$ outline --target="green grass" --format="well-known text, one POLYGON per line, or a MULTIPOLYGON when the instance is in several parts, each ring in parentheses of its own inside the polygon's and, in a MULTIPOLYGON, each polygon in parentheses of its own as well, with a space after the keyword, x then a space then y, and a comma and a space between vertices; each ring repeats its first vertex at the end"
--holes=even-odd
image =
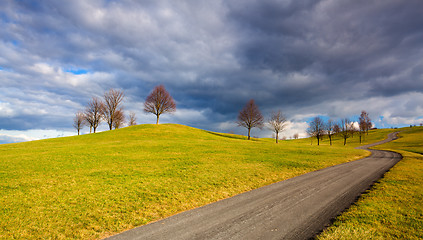
MULTIPOLYGON (((94 134, 21 143, 0 145, 0 239, 33 239, 37 238, 58 239, 91 239, 102 238, 168 216, 253 189, 315 170, 367 156, 367 151, 353 149, 358 143, 358 136, 348 140, 349 145, 343 147, 341 139, 336 138, 333 146, 329 146, 329 142, 326 138, 319 147, 310 144, 310 139, 305 139, 285 141, 275 144, 273 139, 254 139, 248 142, 244 136, 209 132, 181 125, 165 124, 161 125, 141 125, 94 134)), ((367 142, 383 139, 390 130, 370 131, 367 142)))
POLYGON ((387 173, 372 189, 362 196, 356 204, 336 219, 333 225, 327 229, 317 239, 423 239, 423 127, 415 127, 413 128, 405 128, 400 134, 400 139, 389 143, 377 146, 374 148, 389 150, 398 152, 402 154, 404 158, 387 173))

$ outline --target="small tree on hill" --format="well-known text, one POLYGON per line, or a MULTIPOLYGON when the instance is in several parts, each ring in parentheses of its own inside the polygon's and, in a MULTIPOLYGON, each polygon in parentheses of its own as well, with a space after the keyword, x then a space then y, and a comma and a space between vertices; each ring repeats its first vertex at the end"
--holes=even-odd
POLYGON ((275 134, 276 143, 278 143, 278 138, 279 140, 278 134, 284 130, 286 122, 286 118, 285 117, 280 110, 277 112, 273 112, 270 119, 268 120, 269 128, 276 133, 275 134))
POLYGON ((95 97, 94 96, 90 102, 89 102, 84 114, 85 115, 85 119, 90 126, 90 134, 91 132, 91 128, 93 128, 93 132, 95 133, 97 128, 102 120, 104 112, 104 108, 105 108, 104 104, 99 98, 95 97))
POLYGON ((348 118, 344 118, 346 119, 342 119, 340 125, 341 131, 340 133, 344 140, 344 145, 346 145, 347 140, 350 136, 351 132, 351 123, 348 118))
POLYGON ((84 124, 85 120, 84 114, 80 112, 77 112, 74 118, 74 121, 73 125, 74 127, 77 131, 78 135, 80 135, 80 131, 82 128, 84 124))
POLYGON ((308 133, 312 136, 316 137, 319 145, 320 141, 320 140, 324 134, 325 130, 323 129, 325 128, 323 120, 319 117, 315 117, 309 124, 309 128, 308 133))
POLYGON ((368 118, 368 114, 363 110, 359 118, 359 129, 360 145, 362 142, 362 135, 364 141, 364 134, 362 134, 368 130, 368 122, 367 124, 368 118))
POLYGON ((145 102, 144 103, 144 111, 148 113, 153 113, 157 118, 156 124, 159 124, 159 118, 161 114, 174 112, 176 109, 176 105, 173 99, 169 93, 167 91, 163 85, 160 85, 155 87, 151 93, 147 97, 145 102))
POLYGON ((117 121, 122 121, 122 119, 118 119, 118 118, 122 118, 123 114, 123 108, 120 106, 124 98, 124 94, 123 91, 119 90, 110 89, 109 91, 104 94, 104 109, 103 113, 105 121, 106 121, 109 126, 109 130, 112 130, 112 127, 116 125, 120 126, 122 124, 120 123, 114 123, 117 121))
POLYGON ((128 125, 131 126, 136 125, 136 117, 134 112, 130 112, 129 116, 129 120, 128 125))
POLYGON ((332 145, 332 137, 335 133, 334 129, 335 125, 335 124, 332 119, 329 119, 328 122, 327 121, 325 128, 326 126, 326 132, 328 136, 330 141, 330 145, 332 145))
POLYGON ((264 119, 258 107, 255 103, 253 99, 251 99, 239 113, 237 122, 238 126, 240 126, 244 127, 248 129, 248 140, 250 140, 250 132, 252 128, 257 127, 261 129, 263 129, 262 128, 264 124, 264 119))
POLYGON ((114 129, 117 129, 123 126, 125 122, 125 116, 123 110, 119 109, 115 111, 114 116, 115 114, 113 124, 114 129))
POLYGON ((340 127, 338 123, 334 123, 334 127, 333 128, 334 134, 339 134, 341 131, 340 127))

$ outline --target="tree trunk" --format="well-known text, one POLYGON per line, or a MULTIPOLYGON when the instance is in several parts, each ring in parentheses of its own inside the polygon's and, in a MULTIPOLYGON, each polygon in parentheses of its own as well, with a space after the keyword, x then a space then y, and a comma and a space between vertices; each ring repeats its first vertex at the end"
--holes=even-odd
POLYGON ((319 140, 320 140, 319 136, 317 136, 318 145, 319 147, 319 140))
POLYGON ((78 137, 80 134, 80 130, 78 128, 78 137))
POLYGON ((346 144, 346 139, 348 138, 344 137, 344 147, 346 144))
POLYGON ((109 125, 109 130, 112 130, 113 124, 112 126, 112 122, 110 122, 109 125))
POLYGON ((361 131, 359 137, 360 145, 362 142, 362 136, 361 131))
POLYGON ((248 140, 250 140, 250 132, 251 128, 248 128, 248 140))
POLYGON ((93 133, 96 133, 96 127, 93 127, 93 133))
POLYGON ((90 126, 90 135, 92 132, 92 126, 90 126))
POLYGON ((329 136, 330 144, 330 146, 332 146, 331 137, 331 135, 327 135, 329 136))
POLYGON ((157 124, 158 126, 159 122, 159 115, 157 115, 156 125, 157 124))
POLYGON ((276 143, 278 143, 278 132, 276 132, 276 143))

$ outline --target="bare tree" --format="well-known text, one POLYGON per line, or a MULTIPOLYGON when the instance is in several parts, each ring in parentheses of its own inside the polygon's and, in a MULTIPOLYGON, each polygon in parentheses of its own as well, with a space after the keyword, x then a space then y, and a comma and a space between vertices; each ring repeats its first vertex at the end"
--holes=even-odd
POLYGON ((344 145, 346 145, 347 140, 350 136, 351 132, 351 123, 349 119, 347 118, 343 119, 342 119, 340 124, 341 132, 341 136, 343 137, 344 141, 344 145))
POLYGON ((332 137, 335 133, 334 127, 335 129, 335 124, 333 120, 331 119, 329 119, 328 122, 327 121, 325 128, 326 126, 326 133, 328 136, 330 141, 330 145, 332 145, 332 137))
POLYGON ((123 110, 119 109, 117 110, 116 110, 114 114, 114 118, 113 125, 114 129, 117 129, 123 126, 125 122, 125 116, 123 110))
POLYGON ((319 146, 320 140, 324 134, 325 130, 324 129, 324 121, 319 117, 315 117, 309 124, 309 131, 308 131, 310 135, 317 138, 318 144, 319 146))
MULTIPOLYGON (((104 94, 104 103, 105 107, 104 112, 104 118, 107 123, 109 126, 109 130, 111 130, 115 123, 117 117, 117 112, 123 112, 123 108, 119 105, 121 105, 124 98, 124 92, 120 90, 110 89, 109 91, 104 94)), ((121 117, 123 116, 118 116, 121 117)))
POLYGON ((362 134, 363 136, 363 141, 364 139, 364 135, 363 133, 367 131, 368 127, 367 118, 368 118, 368 114, 363 110, 360 115, 359 120, 359 129, 360 145, 362 142, 362 134))
POLYGON ((353 139, 354 135, 358 130, 355 126, 355 123, 354 122, 350 122, 350 134, 353 139))
POLYGON ((76 130, 77 130, 78 134, 79 135, 80 135, 80 131, 82 128, 84 124, 85 120, 84 114, 81 112, 77 112, 74 118, 74 122, 73 125, 76 130))
POLYGON ((334 123, 334 127, 333 128, 334 134, 339 134, 341 131, 341 129, 338 123, 334 123))
POLYGON ((238 126, 240 126, 244 127, 248 129, 248 141, 250 138, 250 132, 252 128, 257 127, 261 129, 263 129, 262 128, 264 124, 264 119, 258 107, 255 103, 253 99, 251 99, 239 113, 237 122, 238 126))
POLYGON ((278 143, 279 136, 278 138, 279 133, 283 131, 285 127, 286 122, 286 118, 282 113, 280 110, 277 112, 272 112, 271 118, 268 120, 269 128, 276 133, 275 134, 276 143, 278 143))
POLYGON ((293 136, 293 139, 298 139, 299 138, 299 134, 297 133, 296 132, 293 136))
POLYGON ((134 112, 130 112, 129 116, 129 120, 128 125, 131 126, 136 125, 136 117, 134 112))
POLYGON ((176 109, 176 105, 173 99, 169 93, 167 91, 163 85, 159 85, 154 88, 152 92, 148 95, 144 104, 144 111, 149 113, 153 113, 157 118, 156 124, 159 124, 159 118, 161 114, 174 112, 176 109))
POLYGON ((88 123, 90 126, 90 134, 91 132, 91 128, 93 128, 93 132, 95 133, 97 128, 102 120, 104 112, 105 106, 103 102, 98 98, 97 97, 93 97, 91 101, 88 104, 85 111, 85 118, 88 123))
POLYGON ((372 125, 371 120, 367 112, 364 111, 362 112, 365 112, 366 126, 366 132, 368 136, 368 132, 372 127, 372 125))

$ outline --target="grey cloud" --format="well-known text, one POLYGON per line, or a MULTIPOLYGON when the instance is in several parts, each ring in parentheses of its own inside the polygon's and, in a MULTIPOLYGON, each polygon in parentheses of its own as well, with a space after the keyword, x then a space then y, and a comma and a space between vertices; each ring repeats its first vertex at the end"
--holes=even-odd
MULTIPOLYGON (((13 109, 14 115, 0 113, 0 128, 29 129, 40 126, 44 128, 71 128, 71 115, 84 106, 92 95, 101 95, 110 88, 122 88, 131 103, 140 104, 155 85, 164 84, 183 111, 174 117, 175 121, 214 130, 235 120, 238 112, 250 98, 254 98, 265 114, 280 108, 300 123, 309 114, 319 114, 334 117, 357 114, 364 106, 377 117, 385 113, 378 107, 385 100, 410 97, 417 99, 415 93, 423 93, 423 58, 422 2, 418 0, 358 1, 244 1, 89 1, 77 0, 73 1, 4 1, 0 13, 0 84, 0 105, 13 109), (27 107, 46 110, 48 114, 41 116, 23 111, 27 107), (65 69, 87 69, 87 74, 75 75, 65 72, 65 69), (362 105, 352 107, 357 101, 362 105)), ((392 106, 407 109, 399 112, 408 119, 417 118, 422 115, 418 104, 405 103, 402 99, 400 104, 392 106)), ((125 109, 142 111, 142 106, 129 106, 125 109)), ((390 116, 394 116, 392 108, 388 108, 390 116)))

